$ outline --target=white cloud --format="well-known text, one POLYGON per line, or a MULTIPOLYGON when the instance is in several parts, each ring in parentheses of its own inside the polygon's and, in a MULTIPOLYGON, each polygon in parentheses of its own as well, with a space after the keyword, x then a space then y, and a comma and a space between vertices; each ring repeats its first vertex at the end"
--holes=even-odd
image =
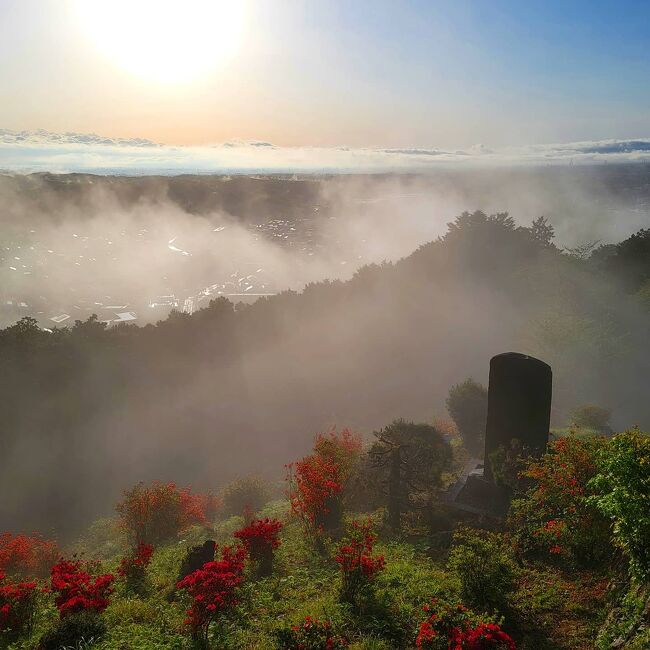
POLYGON ((448 151, 432 148, 406 148, 382 149, 335 147, 280 147, 264 141, 243 142, 234 141, 208 146, 169 146, 142 139, 107 138, 93 134, 66 133, 60 134, 42 130, 18 132, 0 128, 0 170, 22 172, 41 171, 145 174, 261 172, 286 172, 423 171, 442 166, 507 165, 528 164, 593 164, 605 162, 650 161, 650 138, 625 140, 606 140, 492 149, 477 145, 466 150, 448 151))

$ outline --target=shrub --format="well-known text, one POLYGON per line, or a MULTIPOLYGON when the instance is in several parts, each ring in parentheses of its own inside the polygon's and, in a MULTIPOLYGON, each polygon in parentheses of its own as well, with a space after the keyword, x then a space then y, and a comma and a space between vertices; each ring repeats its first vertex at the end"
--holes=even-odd
POLYGON ((194 524, 202 524, 206 522, 206 510, 214 506, 214 497, 192 494, 188 488, 180 489, 173 483, 166 484, 155 482, 148 487, 140 483, 124 493, 124 499, 115 507, 120 516, 120 523, 135 543, 143 543, 157 545, 174 537, 194 524))
POLYGON ((0 639, 10 640, 16 638, 25 633, 31 631, 36 604, 36 582, 14 582, 6 580, 6 576, 0 572, 0 639))
POLYGON ((478 454, 482 449, 487 418, 487 389, 469 377, 462 383, 452 386, 446 401, 447 410, 455 423, 466 447, 472 453, 478 454))
POLYGON ((283 650, 343 650, 350 646, 345 638, 333 632, 331 621, 323 621, 307 616, 301 624, 278 630, 276 636, 279 646, 283 650))
POLYGON ((401 528, 403 511, 421 510, 434 502, 436 493, 442 485, 442 473, 451 467, 453 457, 451 448, 437 429, 429 424, 409 422, 398 418, 389 425, 374 433, 376 440, 368 451, 374 466, 380 473, 383 485, 379 486, 381 493, 385 493, 386 499, 388 525, 395 531, 401 528))
POLYGON ((247 476, 232 482, 225 486, 221 493, 221 497, 223 501, 223 511, 226 516, 244 515, 249 512, 254 513, 258 511, 268 502, 269 496, 269 492, 267 484, 260 479, 254 476, 247 476))
POLYGON ((313 453, 288 466, 288 493, 293 513, 302 519, 308 532, 315 534, 336 529, 340 524, 342 512, 341 494, 359 456, 361 448, 361 442, 359 437, 345 429, 339 433, 319 434, 316 439, 313 453))
POLYGON ((531 480, 533 484, 524 497, 513 501, 510 513, 510 523, 516 535, 517 543, 524 552, 549 554, 569 561, 581 563, 594 563, 609 555, 611 549, 609 524, 589 498, 594 493, 588 482, 597 474, 597 451, 608 443, 604 437, 578 437, 569 435, 551 443, 546 454, 539 460, 532 460, 522 475, 531 480))
POLYGON ((448 558, 448 568, 455 572, 460 580, 461 588, 460 594, 463 602, 482 611, 501 611, 505 609, 509 595, 516 587, 515 581, 518 571, 511 549, 504 542, 501 535, 484 531, 479 531, 469 528, 461 528, 454 535, 454 545, 448 558))
POLYGON ((370 521, 363 522, 353 521, 347 536, 342 541, 337 550, 336 560, 340 566, 342 577, 341 599, 345 602, 356 603, 361 592, 369 586, 377 573, 384 568, 385 560, 383 556, 373 556, 373 548, 377 537, 372 530, 370 521))
POLYGON ((601 407, 591 404, 586 404, 578 407, 573 411, 571 419, 572 424, 578 427, 594 430, 603 433, 609 433, 611 430, 609 423, 611 416, 611 409, 601 407))
POLYGON ((109 604, 109 597, 113 590, 112 585, 115 579, 112 574, 93 576, 86 570, 80 561, 70 561, 62 560, 52 568, 51 577, 51 591, 55 593, 55 603, 61 618, 81 612, 93 612, 97 614, 103 612, 109 604))
POLYGON ((14 535, 7 532, 0 534, 0 572, 10 575, 29 577, 44 577, 48 575, 58 556, 58 551, 56 542, 44 539, 38 535, 29 536, 25 535, 14 535))
POLYGON ((515 650, 516 646, 510 636, 506 634, 494 620, 489 617, 480 617, 461 604, 444 604, 435 599, 423 608, 428 617, 420 624, 415 646, 424 650, 486 650, 490 649, 515 650))
POLYGON ((146 569, 150 562, 154 549, 152 545, 147 544, 140 542, 137 547, 121 560, 117 573, 126 580, 127 588, 137 593, 141 593, 144 589, 146 577, 146 569))
POLYGON ((177 583, 177 587, 187 593, 192 599, 192 605, 187 611, 188 616, 185 622, 190 628, 195 639, 207 645, 209 632, 212 623, 217 623, 238 604, 237 589, 243 581, 243 574, 246 552, 245 547, 236 547, 224 546, 221 551, 221 560, 207 563, 200 569, 190 574, 177 583))
POLYGON ((597 493, 589 500, 612 522, 614 541, 628 557, 631 576, 639 582, 647 581, 650 577, 650 436, 635 428, 615 436, 608 445, 599 450, 597 461, 598 473, 589 485, 597 493))
POLYGON ((265 518, 254 520, 244 527, 234 533, 234 537, 240 539, 244 544, 249 554, 251 560, 257 564, 258 576, 267 576, 272 573, 273 563, 273 551, 280 545, 279 534, 282 527, 282 522, 276 519, 265 518))
POLYGON ((502 444, 488 456, 487 460, 490 464, 493 478, 495 483, 512 493, 520 492, 525 486, 521 473, 526 468, 526 459, 528 452, 522 445, 518 439, 512 439, 507 449, 502 444))
POLYGON ((106 630, 105 624, 101 617, 90 611, 85 611, 62 618, 53 629, 46 633, 40 642, 39 650, 60 650, 64 648, 76 648, 80 642, 84 641, 89 644, 103 636, 106 630))

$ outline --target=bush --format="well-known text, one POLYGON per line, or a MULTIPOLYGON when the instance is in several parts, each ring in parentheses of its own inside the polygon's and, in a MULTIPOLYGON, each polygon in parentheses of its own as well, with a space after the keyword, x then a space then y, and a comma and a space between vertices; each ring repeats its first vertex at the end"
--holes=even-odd
POLYGON ((476 650, 491 649, 515 650, 514 642, 491 617, 480 617, 459 603, 454 604, 442 603, 435 599, 423 608, 428 617, 420 624, 415 646, 424 650, 458 650, 467 649, 476 650))
POLYGON ((524 497, 511 502, 510 523, 521 550, 526 553, 550 555, 571 563, 586 564, 598 563, 611 553, 611 536, 610 525, 589 498, 594 493, 588 482, 597 474, 596 460, 599 449, 608 444, 604 437, 586 437, 566 436, 551 443, 546 454, 541 459, 531 461, 523 474, 534 483, 524 497))
POLYGON ((394 530, 400 530, 402 523, 402 514, 406 511, 422 510, 434 503, 437 491, 441 488, 443 472, 451 467, 453 456, 451 448, 437 429, 429 424, 409 422, 398 418, 389 425, 374 433, 376 440, 370 448, 369 453, 374 465, 380 473, 383 485, 380 486, 380 493, 385 494, 387 511, 387 523, 394 530))
POLYGON ((124 493, 124 499, 116 506, 122 528, 127 532, 134 544, 143 543, 156 545, 173 538, 194 524, 204 524, 206 520, 206 510, 213 510, 215 497, 191 494, 189 489, 178 489, 174 483, 166 484, 155 482, 148 487, 140 483, 124 493))
POLYGON ((225 516, 245 516, 249 513, 254 513, 259 511, 269 500, 269 490, 267 484, 259 478, 253 476, 249 476, 237 480, 230 483, 222 490, 221 495, 223 502, 223 512, 225 516))
POLYGON ((27 577, 44 577, 48 575, 58 556, 58 550, 56 542, 44 539, 40 536, 14 535, 7 532, 0 534, 0 572, 7 575, 27 577))
POLYGON ((82 641, 89 643, 100 638, 104 635, 106 630, 105 623, 99 615, 93 612, 87 611, 72 615, 60 620, 55 627, 44 635, 40 642, 39 650, 60 650, 63 648, 74 648, 82 641))
POLYGON ((313 453, 289 465, 287 480, 289 484, 288 494, 292 510, 303 522, 308 533, 317 535, 325 531, 332 531, 340 527, 342 512, 341 495, 359 457, 361 449, 361 442, 358 436, 346 429, 339 433, 319 434, 316 438, 313 453))
POLYGON ((0 640, 11 640, 31 631, 36 605, 36 582, 13 582, 6 580, 6 576, 0 572, 0 640))
POLYGON ((112 574, 104 574, 93 577, 84 567, 80 561, 70 561, 62 560, 52 568, 51 579, 51 591, 56 594, 55 599, 55 604, 62 618, 81 612, 93 612, 98 614, 104 611, 109 603, 109 597, 113 591, 112 585, 115 579, 112 574))
POLYGON ((502 611, 506 609, 509 595, 515 588, 518 569, 510 547, 505 543, 501 535, 485 531, 479 531, 469 528, 461 528, 454 534, 454 544, 448 560, 448 568, 456 573, 460 581, 461 588, 460 592, 462 600, 470 606, 482 611, 502 611))
POLYGON ((608 433, 612 431, 609 422, 611 415, 611 409, 605 408, 590 404, 586 404, 578 407, 573 411, 571 419, 572 424, 578 427, 589 429, 603 433, 608 433))
POLYGON ((129 554, 121 560, 117 573, 125 579, 127 588, 136 593, 143 593, 146 579, 146 569, 150 562, 154 551, 153 546, 140 542, 136 548, 131 550, 129 554))
POLYGON ((488 456, 487 460, 490 464, 494 481, 498 485, 508 490, 511 494, 518 492, 523 489, 524 483, 521 476, 521 472, 525 469, 527 452, 518 439, 512 439, 507 449, 502 444, 488 456))
POLYGON ((221 553, 221 560, 206 563, 202 568, 190 574, 177 583, 177 587, 187 593, 192 599, 192 605, 187 611, 187 618, 184 623, 189 626, 195 639, 201 643, 207 645, 211 625, 220 621, 223 616, 234 608, 238 603, 237 590, 244 578, 243 574, 246 552, 245 548, 224 546, 221 553))
POLYGON ((307 616, 301 624, 282 629, 275 632, 279 647, 283 650, 343 650, 350 647, 345 638, 333 632, 331 621, 323 621, 307 616))
POLYGON ((447 410, 455 423, 466 447, 472 454, 478 454, 482 451, 487 417, 487 409, 488 393, 484 386, 469 378, 462 383, 452 386, 446 401, 447 410))
POLYGON ((614 542, 622 549, 629 559, 630 575, 637 581, 641 583, 650 579, 650 436, 635 428, 615 436, 608 445, 599 450, 597 461, 598 473, 589 485, 597 493, 589 500, 612 522, 614 542))
POLYGON ((282 527, 282 522, 276 519, 265 518, 254 520, 244 527, 234 533, 234 537, 240 539, 244 544, 249 554, 251 561, 257 564, 257 572, 260 577, 268 576, 272 573, 273 565, 273 551, 280 546, 279 533, 282 527))
POLYGON ((377 573, 384 569, 385 561, 384 556, 373 556, 373 548, 377 537, 372 530, 370 521, 363 522, 353 521, 347 535, 338 546, 336 560, 340 567, 342 576, 341 600, 355 605, 360 595, 372 582, 377 573))

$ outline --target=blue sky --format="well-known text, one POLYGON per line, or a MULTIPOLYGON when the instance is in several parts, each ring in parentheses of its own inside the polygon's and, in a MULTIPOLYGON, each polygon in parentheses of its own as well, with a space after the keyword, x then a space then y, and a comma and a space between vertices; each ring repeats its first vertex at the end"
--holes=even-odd
MULTIPOLYGON (((265 140, 285 146, 418 147, 466 148, 478 144, 495 147, 588 140, 643 138, 650 135, 650 2, 386 1, 248 0, 244 28, 233 53, 199 76, 166 83, 132 73, 137 67, 137 51, 130 62, 120 51, 121 31, 131 14, 116 15, 109 35, 109 55, 94 48, 94 31, 78 20, 78 4, 95 0, 0 0, 0 129, 93 132, 110 137, 141 138, 177 145, 199 145, 234 140, 265 140)), ((168 35, 191 71, 198 56, 193 58, 191 27, 168 35)), ((136 29, 145 51, 158 22, 154 8, 136 29)), ((229 30, 232 3, 223 2, 225 19, 214 27, 229 30)), ((187 2, 168 0, 167 8, 181 17, 187 2)))

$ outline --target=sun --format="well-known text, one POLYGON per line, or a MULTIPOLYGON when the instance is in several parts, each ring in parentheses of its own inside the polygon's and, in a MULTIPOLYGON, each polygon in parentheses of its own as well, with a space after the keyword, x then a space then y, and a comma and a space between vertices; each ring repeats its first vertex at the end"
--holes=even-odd
POLYGON ((85 37, 111 62, 127 71, 148 81, 163 83, 174 83, 191 81, 206 75, 232 58, 240 46, 245 20, 246 7, 244 0, 76 0, 74 4, 80 27, 85 37))

